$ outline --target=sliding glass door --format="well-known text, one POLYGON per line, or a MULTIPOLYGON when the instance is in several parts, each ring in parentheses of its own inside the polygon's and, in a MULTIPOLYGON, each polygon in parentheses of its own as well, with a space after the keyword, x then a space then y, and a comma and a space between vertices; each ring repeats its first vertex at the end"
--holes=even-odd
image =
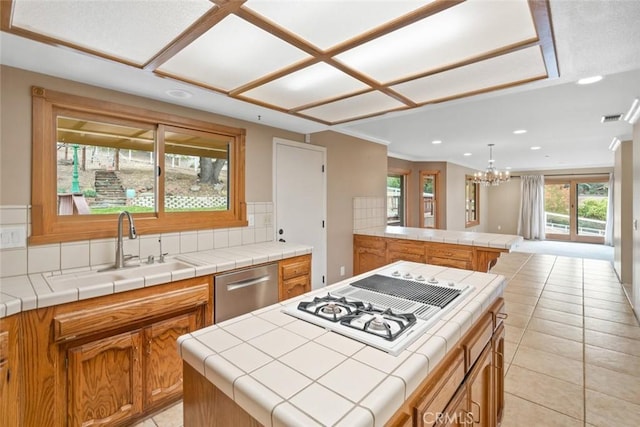
POLYGON ((584 178, 580 179, 545 179, 545 200, 546 234, 547 239, 597 243, 604 243, 604 239, 608 201, 608 179, 600 178, 584 178))

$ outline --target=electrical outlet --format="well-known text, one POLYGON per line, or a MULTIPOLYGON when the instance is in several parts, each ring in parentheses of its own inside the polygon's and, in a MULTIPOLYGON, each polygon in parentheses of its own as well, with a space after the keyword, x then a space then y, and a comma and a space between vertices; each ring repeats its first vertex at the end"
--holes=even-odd
POLYGON ((5 226, 0 228, 0 249, 15 248, 22 248, 26 247, 26 226, 16 225, 12 226, 5 226))
POLYGON ((340 276, 344 276, 345 274, 345 266, 341 266, 340 269, 340 276))
POLYGON ((252 214, 248 214, 248 226, 253 227, 255 224, 255 216, 252 214))

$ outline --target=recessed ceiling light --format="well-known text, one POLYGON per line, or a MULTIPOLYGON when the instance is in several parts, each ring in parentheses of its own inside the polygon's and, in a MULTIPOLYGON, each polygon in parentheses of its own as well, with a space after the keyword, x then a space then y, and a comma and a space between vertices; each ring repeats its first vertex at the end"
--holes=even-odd
POLYGON ((513 131, 514 134, 522 134, 527 133, 527 130, 523 129, 521 129, 513 131))
POLYGON ((465 156, 470 156, 473 154, 468 152, 463 154, 465 156))
POLYGON ((598 82, 603 79, 603 77, 598 75, 599 76, 593 76, 585 78, 579 79, 577 83, 581 85, 585 85, 592 84, 598 82))
POLYGON ((434 140, 433 139, 432 144, 437 145, 437 144, 441 144, 443 142, 440 140, 434 140))
POLYGON ((542 148, 539 146, 533 146, 529 148, 532 150, 538 150, 542 148))
POLYGON ((168 95, 172 97, 182 99, 186 99, 192 97, 191 93, 185 90, 179 89, 171 89, 164 92, 168 95))
POLYGON ((505 167, 506 170, 510 170, 513 168, 510 166, 505 167))

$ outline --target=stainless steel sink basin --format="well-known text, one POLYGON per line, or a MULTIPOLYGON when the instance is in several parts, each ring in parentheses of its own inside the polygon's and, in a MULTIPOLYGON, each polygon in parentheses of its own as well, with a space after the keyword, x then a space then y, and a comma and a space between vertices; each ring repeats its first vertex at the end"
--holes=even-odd
POLYGON ((115 269, 103 271, 92 271, 49 276, 43 276, 54 291, 58 291, 86 286, 109 284, 119 280, 132 279, 138 278, 143 279, 146 277, 164 274, 171 274, 181 270, 189 269, 193 269, 196 265, 177 259, 173 259, 163 263, 151 264, 140 264, 119 269, 115 269))

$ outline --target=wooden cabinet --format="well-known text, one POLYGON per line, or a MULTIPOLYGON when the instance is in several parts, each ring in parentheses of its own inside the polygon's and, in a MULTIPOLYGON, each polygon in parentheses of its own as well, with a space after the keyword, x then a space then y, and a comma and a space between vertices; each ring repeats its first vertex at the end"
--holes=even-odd
POLYGON ((20 386, 19 343, 20 332, 19 325, 19 315, 14 315, 0 319, 0 412, 3 425, 10 427, 18 426, 22 425, 20 415, 20 405, 21 393, 20 386))
POLYGON ((474 259, 473 248, 459 245, 439 244, 431 244, 429 247, 428 263, 438 265, 449 267, 465 269, 473 269, 473 261, 474 259))
POLYGON ((304 255, 282 260, 279 264, 279 302, 305 293, 311 290, 311 255, 304 255))
POLYGON ((386 243, 386 249, 387 263, 390 263, 402 260, 422 263, 426 263, 426 257, 425 253, 426 249, 425 245, 421 243, 407 240, 388 239, 386 243))
POLYGON ((70 348, 68 352, 68 426, 83 426, 87 425, 104 426, 122 423, 142 413, 143 409, 142 385, 143 381, 142 360, 142 338, 139 330, 106 338, 75 347, 70 348))
POLYGON ((359 235, 354 235, 353 256, 353 264, 354 275, 369 271, 387 264, 386 243, 385 239, 380 237, 359 235))
POLYGON ((353 242, 353 267, 354 275, 360 274, 399 260, 427 263, 441 266, 485 272, 494 264, 502 252, 508 251, 504 249, 492 248, 402 239, 398 239, 355 234, 353 242))
POLYGON ((468 376, 466 383, 467 391, 469 395, 469 403, 468 410, 472 417, 474 424, 483 427, 488 427, 493 426, 493 416, 492 412, 494 396, 493 390, 492 375, 493 364, 492 363, 492 352, 491 345, 487 344, 474 365, 468 376))
POLYGON ((504 327, 501 316, 495 316, 503 311, 504 301, 500 297, 480 318, 472 328, 461 340, 459 345, 450 352, 418 387, 405 403, 387 423, 388 427, 412 426, 416 427, 447 426, 464 426, 477 425, 485 427, 495 426, 500 423, 504 406, 504 368, 502 355, 497 351, 504 346, 504 327), (494 322, 497 318, 498 324, 494 322))
POLYGON ((182 362, 176 348, 176 341, 179 336, 202 327, 212 324, 212 308, 211 277, 201 277, 40 309, 22 312, 25 339, 24 350, 27 355, 23 377, 25 386, 24 425, 53 426, 106 425, 129 425, 182 397, 182 362))
POLYGON ((146 388, 144 394, 146 408, 153 408, 160 405, 164 402, 175 400, 181 396, 183 379, 181 370, 175 368, 182 365, 182 360, 176 349, 176 342, 179 337, 199 328, 197 316, 193 311, 186 314, 151 324, 150 326, 144 329, 144 342, 145 364, 144 368, 146 388))

